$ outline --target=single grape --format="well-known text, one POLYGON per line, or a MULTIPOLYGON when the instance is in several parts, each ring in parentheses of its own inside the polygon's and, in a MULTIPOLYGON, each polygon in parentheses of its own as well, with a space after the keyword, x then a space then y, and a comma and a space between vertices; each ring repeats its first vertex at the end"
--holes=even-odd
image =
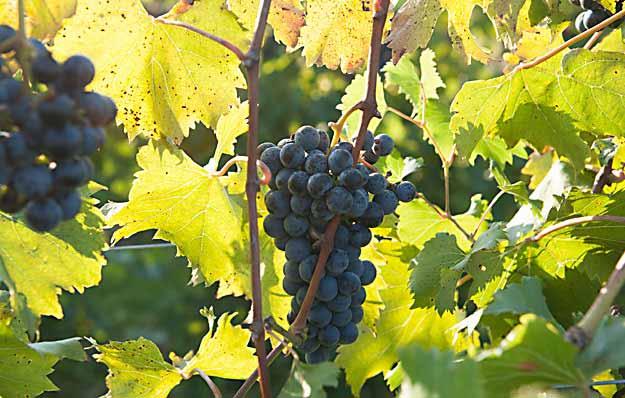
POLYGON ((394 143, 393 139, 389 136, 385 134, 380 134, 375 137, 374 142, 373 149, 373 153, 379 156, 385 156, 389 155, 392 151, 394 147, 394 143))
POLYGON ((360 224, 356 223, 351 227, 350 240, 350 244, 359 247, 365 247, 371 242, 372 238, 372 234, 370 230, 366 227, 360 224))
POLYGON ((338 312, 333 312, 333 316, 332 319, 331 324, 337 327, 343 327, 347 325, 352 319, 352 310, 350 309, 346 309, 346 310, 338 312))
POLYGON ((352 300, 351 296, 344 295, 339 293, 335 298, 328 302, 326 304, 329 309, 334 312, 339 312, 344 311, 350 308, 352 300))
POLYGON ((280 159, 280 155, 281 149, 275 146, 271 147, 265 149, 261 155, 260 159, 270 170, 275 180, 275 177, 282 167, 280 159))
POLYGON ((287 242, 288 244, 289 237, 287 236, 288 237, 276 238, 274 241, 276 248, 282 251, 285 251, 286 247, 287 242))
POLYGON ((307 195, 293 195, 290 200, 290 206, 292 211, 296 214, 302 216, 306 216, 310 214, 310 210, 312 203, 312 199, 307 195))
POLYGON ((374 196, 374 202, 378 203, 381 207, 385 215, 392 214, 396 210, 399 203, 398 199, 395 193, 389 190, 384 190, 383 192, 374 196))
POLYGON ((378 203, 374 202, 370 202, 364 214, 359 218, 359 222, 365 226, 370 228, 374 228, 379 226, 383 221, 384 215, 384 211, 378 203))
POLYGON ((347 254, 344 250, 338 249, 333 249, 327 261, 326 266, 326 270, 329 275, 337 277, 341 275, 347 268, 349 264, 349 259, 347 254))
POLYGON ((289 178, 294 174, 295 170, 287 168, 281 169, 275 177, 275 183, 278 190, 283 191, 288 193, 289 191, 288 186, 289 178))
POLYGON ((283 265, 283 270, 285 277, 293 281, 303 282, 299 275, 299 263, 294 261, 288 261, 283 265))
MULTIPOLYGON (((305 285, 299 289, 298 290, 294 298, 294 299, 300 306, 302 302, 303 303, 304 300, 307 293, 308 287, 309 286, 305 285)), ((297 312, 299 312, 299 308, 300 310, 299 306, 296 311, 297 312)))
POLYGON ((82 144, 80 153, 84 156, 89 156, 93 154, 103 146, 105 139, 105 133, 104 129, 97 127, 84 127, 80 130, 82 131, 82 144))
POLYGON ((70 220, 74 218, 80 211, 82 204, 82 200, 80 195, 77 190, 72 190, 67 192, 58 194, 55 197, 56 202, 58 203, 62 210, 63 216, 63 220, 70 220))
POLYGON ((359 259, 352 259, 354 260, 350 260, 347 270, 348 271, 352 273, 353 273, 359 277, 363 274, 364 270, 364 267, 361 260, 359 259))
POLYGON ((75 159, 61 161, 57 163, 56 167, 52 172, 55 186, 70 188, 76 188, 82 185, 87 178, 87 171, 83 163, 79 160, 75 159))
POLYGON ((0 43, 3 45, 0 49, 0 53, 7 53, 11 51, 15 48, 15 43, 8 45, 8 40, 14 40, 16 36, 16 30, 10 26, 2 24, 4 25, 0 25, 0 43))
POLYGON ((47 51, 46 52, 37 54, 32 60, 31 65, 32 76, 34 80, 40 83, 47 84, 54 82, 58 78, 61 69, 59 65, 50 55, 47 51))
POLYGON ((312 248, 310 243, 307 239, 303 238, 293 238, 288 241, 286 245, 285 252, 286 258, 293 261, 300 262, 305 258, 312 254, 312 248))
POLYGON ((356 307, 360 306, 365 302, 366 298, 366 292, 363 286, 359 290, 354 293, 351 297, 351 302, 350 307, 356 307))
POLYGON ((377 273, 377 271, 374 265, 371 261, 366 260, 364 261, 363 262, 363 273, 360 277, 360 281, 363 286, 365 286, 371 284, 375 280, 377 273))
POLYGON ((360 278, 356 275, 350 272, 344 272, 337 280, 338 284, 338 288, 341 294, 347 295, 351 295, 355 293, 361 286, 361 282, 360 278))
MULTIPOLYGON (((330 220, 334 217, 334 213, 329 209, 325 201, 321 199, 317 199, 312 202, 311 208, 311 213, 313 218, 318 220, 324 223, 330 220)), ((325 224, 322 228, 325 229, 325 224)))
POLYGON ((294 237, 300 237, 304 236, 307 232, 309 227, 309 221, 304 217, 298 216, 294 214, 289 214, 284 220, 284 229, 289 236, 294 237))
POLYGON ((52 174, 48 167, 44 166, 29 166, 15 171, 12 180, 12 186, 18 194, 29 199, 41 198, 46 196, 51 191, 53 182, 52 174))
POLYGON ((352 154, 353 152, 354 147, 352 143, 344 141, 340 141, 334 148, 334 150, 341 149, 342 149, 352 154))
POLYGON ((349 229, 344 225, 340 223, 335 234, 334 243, 334 248, 337 249, 342 249, 348 246, 349 243, 350 233, 349 229))
POLYGON ((114 121, 117 114, 117 107, 111 98, 99 94, 95 92, 87 92, 85 93, 81 93, 78 98, 78 105, 84 112, 86 116, 93 125, 97 127, 103 127, 114 121))
POLYGON ((352 166, 353 160, 352 156, 350 152, 344 149, 334 149, 330 154, 328 158, 328 164, 331 171, 336 177, 344 170, 352 166))
POLYGON ((317 364, 325 362, 330 360, 331 356, 329 352, 328 351, 323 349, 323 347, 321 347, 314 352, 306 353, 305 358, 306 363, 311 364, 317 364))
MULTIPOLYGON (((313 337, 313 338, 308 337, 299 347, 299 349, 306 354, 306 360, 309 364, 309 357, 308 355, 318 350, 320 346, 320 343, 318 339, 313 337)), ((323 359, 322 361, 319 362, 323 362, 323 359)))
POLYGON ((417 195, 416 188, 411 182, 405 182, 402 182, 396 186, 394 191, 399 201, 404 202, 409 202, 415 199, 416 195, 417 195))
POLYGON ((273 143, 269 142, 265 142, 260 144, 257 146, 257 155, 259 159, 262 157, 262 153, 267 149, 275 146, 273 143))
POLYGON ((308 193, 307 188, 308 183, 309 179, 309 175, 305 172, 301 171, 296 171, 292 173, 288 181, 288 189, 292 194, 297 195, 304 195, 308 193))
POLYGON ((24 88, 22 84, 18 81, 12 78, 5 78, 0 80, 0 104, 9 104, 14 103, 21 97, 24 92, 24 88))
POLYGON ((320 136, 319 131, 315 128, 311 126, 301 126, 294 135, 295 143, 299 145, 306 151, 310 151, 314 149, 319 146, 320 142, 320 136))
POLYGON ((8 163, 14 166, 28 165, 33 162, 35 155, 28 146, 28 144, 24 134, 20 133, 13 133, 3 141, 6 152, 8 163))
POLYGON ((263 226, 264 230, 267 234, 269 236, 273 238, 283 238, 288 236, 285 230, 283 225, 284 219, 273 214, 268 214, 263 221, 263 226))
POLYGON ((318 173, 313 175, 308 179, 307 186, 308 193, 314 198, 321 198, 334 186, 332 179, 328 174, 322 173, 318 173))
POLYGON ((280 160, 283 166, 286 167, 295 169, 298 168, 304 164, 306 154, 303 148, 299 145, 295 143, 288 143, 281 148, 280 155, 280 160))
POLYGON ((296 313, 297 313, 300 311, 301 307, 301 303, 297 301, 297 296, 302 289, 306 289, 305 287, 301 287, 296 294, 295 297, 292 298, 291 303, 291 312, 296 313))
POLYGON ((82 137, 81 131, 76 127, 72 125, 67 125, 58 129, 50 129, 46 131, 43 140, 43 144, 46 153, 54 159, 66 159, 76 155, 81 151, 82 137))
POLYGON ((348 215, 352 218, 358 218, 362 216, 368 208, 369 202, 369 197, 367 193, 364 189, 359 189, 352 193, 353 203, 348 215))
POLYGON ((369 175, 365 187, 368 192, 374 195, 380 194, 385 190, 387 186, 387 182, 386 178, 382 175, 378 173, 374 173, 369 175))
POLYGON ((341 328, 340 329, 340 337, 339 342, 342 344, 351 344, 357 340, 358 334, 358 330, 356 324, 351 321, 349 324, 341 328))
POLYGON ((336 297, 338 293, 338 286, 337 279, 329 275, 325 275, 320 280, 318 289, 316 294, 316 298, 321 301, 324 302, 330 301, 336 297))
POLYGON ((339 214, 343 215, 349 213, 351 209, 353 203, 353 199, 351 193, 343 187, 333 187, 329 192, 326 197, 326 203, 328 208, 335 214, 339 214))
POLYGON ((348 256, 350 260, 350 261, 360 258, 361 253, 361 249, 362 248, 350 245, 344 250, 348 253, 348 256))
POLYGON ((38 232, 46 232, 52 230, 61 222, 63 215, 62 209, 51 197, 46 199, 39 199, 28 203, 25 210, 25 218, 30 228, 38 232))
MULTIPOLYGON (((374 144, 374 137, 373 133, 369 130, 365 133, 365 138, 363 142, 362 150, 365 151, 370 151, 372 148, 374 144)), ((352 141, 355 145, 357 138, 358 137, 353 137, 352 141)))
POLYGON ((43 121, 57 127, 63 126, 75 116, 75 102, 68 96, 63 94, 49 100, 41 102, 39 105, 39 113, 43 121))
POLYGON ((330 347, 334 346, 338 343, 340 338, 340 334, 339 330, 336 326, 332 325, 328 325, 320 330, 317 337, 322 346, 330 347))
POLYGON ((315 304, 311 309, 308 316, 308 321, 313 325, 319 328, 322 328, 329 324, 330 324, 332 317, 332 313, 325 305, 321 304, 315 304))
POLYGON ((305 171, 310 174, 323 173, 327 173, 328 169, 328 162, 325 153, 318 150, 312 150, 308 155, 305 162, 304 167, 305 171))
POLYGON ((302 285, 299 281, 286 278, 284 278, 283 281, 282 285, 285 292, 293 297, 297 292, 302 286, 302 285))
POLYGON ((354 191, 360 188, 365 184, 367 180, 363 177, 362 173, 355 168, 349 168, 340 173, 339 178, 338 177, 339 184, 351 191, 354 191))
POLYGON ((270 213, 274 214, 275 216, 283 218, 287 216, 290 212, 290 196, 282 191, 269 191, 265 197, 265 202, 266 206, 270 213))
POLYGON ((287 315, 287 320, 290 324, 294 322, 296 318, 297 314, 295 311, 291 310, 287 315))
POLYGON ((306 282, 310 282, 315 269, 318 257, 317 255, 310 255, 300 262, 298 271, 300 278, 306 282))
POLYGON ((366 151, 363 156, 362 156, 365 161, 370 164, 373 165, 379 160, 380 156, 376 155, 373 151, 366 151))
POLYGON ((80 55, 74 55, 69 58, 63 63, 61 71, 62 75, 61 77, 63 86, 72 89, 82 89, 92 82, 95 75, 95 68, 92 62, 87 57, 80 55))
POLYGON ((277 143, 278 148, 283 148, 285 145, 289 144, 294 143, 294 139, 293 141, 291 138, 285 138, 281 140, 277 143))
POLYGON ((354 307, 350 308, 351 314, 351 321, 357 324, 357 323, 361 322, 364 317, 364 312, 362 306, 356 306, 358 307, 354 307))

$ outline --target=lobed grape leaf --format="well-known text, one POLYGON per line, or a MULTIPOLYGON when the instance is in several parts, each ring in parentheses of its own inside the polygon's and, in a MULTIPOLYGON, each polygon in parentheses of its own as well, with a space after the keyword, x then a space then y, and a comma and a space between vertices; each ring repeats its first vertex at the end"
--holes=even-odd
POLYGON ((345 73, 353 73, 361 69, 365 64, 368 57, 373 15, 368 3, 360 0, 307 0, 306 5, 306 24, 302 27, 299 45, 302 46, 307 65, 327 66, 330 70, 340 68, 345 73))
POLYGON ((539 316, 550 322, 555 323, 553 316, 547 306, 545 298, 542 291, 542 287, 540 279, 533 277, 523 277, 520 283, 509 284, 506 288, 496 293, 493 301, 486 309, 484 314, 489 315, 496 315, 504 313, 509 313, 517 315, 521 315, 527 313, 531 313, 539 316))
MULTIPOLYGON (((218 297, 230 294, 251 297, 250 269, 248 265, 249 241, 246 206, 244 200, 245 172, 232 173, 224 177, 213 177, 209 171, 197 164, 182 151, 167 143, 152 141, 138 151, 137 160, 142 170, 137 173, 127 202, 109 216, 108 224, 121 226, 113 235, 114 242, 141 231, 156 229, 155 239, 167 240, 177 245, 180 254, 188 258, 194 274, 193 282, 212 284, 219 281, 218 297)), ((267 294, 264 299, 267 312, 281 319, 288 299, 280 286, 279 273, 283 263, 283 254, 274 249, 269 238, 261 232, 261 244, 263 264, 263 287, 267 294)))
POLYGON ((387 263, 382 269, 380 277, 384 280, 387 287, 380 292, 384 306, 376 325, 377 334, 363 329, 358 339, 354 344, 340 347, 336 362, 345 369, 347 382, 351 386, 353 394, 357 395, 365 381, 381 372, 388 371, 398 359, 397 349, 413 343, 428 347, 436 347, 441 349, 454 348, 461 349, 466 342, 464 337, 454 338, 454 332, 451 328, 458 320, 455 314, 446 314, 439 316, 433 308, 423 309, 411 309, 413 300, 406 282, 410 276, 406 257, 414 256, 414 249, 395 242, 384 241, 378 244, 377 250, 385 255, 387 263))
POLYGON ((290 375, 277 398, 326 398, 327 396, 324 387, 337 387, 340 370, 337 365, 331 362, 326 362, 315 365, 309 365, 294 359, 291 368, 290 375))
MULTIPOLYGON (((341 99, 341 103, 337 105, 337 109, 340 110, 343 115, 363 98, 363 94, 366 90, 366 77, 362 74, 357 74, 352 80, 345 90, 345 94, 341 99)), ((353 137, 358 134, 358 130, 362 120, 362 112, 356 112, 348 118, 346 123, 347 133, 349 137, 353 137)), ((376 99, 379 113, 383 116, 387 111, 387 107, 384 89, 379 74, 376 89, 376 99)), ((381 122, 381 119, 375 118, 370 123, 368 129, 374 133, 381 122)))
POLYGON ((380 173, 387 176, 387 180, 391 183, 399 183, 408 176, 412 174, 422 167, 424 162, 422 158, 416 159, 412 157, 402 157, 401 153, 397 150, 395 148, 390 155, 382 158, 376 163, 376 167, 380 173))
POLYGON ((14 219, 0 212, 0 279, 8 285, 14 293, 23 295, 26 299, 28 307, 37 316, 47 315, 62 319, 63 313, 58 297, 64 290, 72 293, 77 292, 82 293, 86 288, 98 285, 101 278, 101 269, 106 260, 100 252, 107 247, 102 232, 104 221, 101 212, 91 203, 84 203, 81 212, 75 219, 65 222, 49 233, 37 233, 27 227, 21 219, 14 219))
POLYGON ((405 375, 399 398, 414 398, 457 397, 464 396, 474 398, 484 398, 483 380, 477 363, 468 357, 458 362, 451 351, 440 351, 436 349, 425 350, 418 346, 412 345, 401 349, 399 353, 402 368, 405 375))
POLYGON ((521 317, 521 323, 509 333, 499 347, 483 353, 478 357, 487 397, 497 397, 506 396, 523 385, 549 386, 555 384, 567 384, 578 385, 584 380, 579 370, 575 368, 574 362, 577 350, 556 328, 545 320, 534 315, 528 314, 521 317))
MULTIPOLYGON (((277 41, 286 45, 288 49, 294 49, 297 45, 301 29, 305 22, 305 16, 299 0, 273 0, 271 4, 268 20, 274 31, 274 36, 277 41)), ((232 12, 236 14, 241 24, 249 31, 253 31, 254 29, 260 2, 257 0, 228 0, 227 4, 232 12)))
POLYGON ((215 134, 217 138, 217 145, 212 160, 215 166, 219 165, 222 155, 234 155, 234 146, 238 137, 248 132, 248 126, 249 104, 245 101, 239 105, 231 108, 228 112, 220 117, 215 128, 215 134))
MULTIPOLYGON (((75 13, 77 0, 24 0, 25 12, 25 17, 27 28, 27 32, 29 36, 41 39, 51 39, 61 27, 64 19, 70 17, 75 13)), ((18 0, 0 0, 0 24, 7 24, 16 28, 18 27, 18 0)))
MULTIPOLYGON (((131 139, 142 133, 154 138, 171 137, 177 144, 189 134, 189 130, 198 122, 214 127, 219 116, 227 111, 229 106, 238 105, 237 88, 245 88, 245 81, 239 67, 239 60, 225 48, 192 32, 178 27, 161 24, 148 14, 139 0, 113 0, 96 4, 80 0, 74 17, 66 23, 55 39, 55 53, 67 56, 77 53, 85 54, 93 60, 97 71, 92 88, 113 98, 119 108, 118 123, 122 124, 131 139)), ((248 35, 237 22, 235 17, 217 1, 196 2, 187 12, 176 18, 241 45, 246 43, 248 35)))
POLYGON ((467 82, 456 97, 452 106, 453 116, 451 124, 453 130, 462 134, 480 131, 484 137, 501 136, 510 146, 523 139, 539 150, 547 146, 555 148, 559 154, 568 157, 579 170, 589 153, 588 144, 578 135, 581 130, 601 136, 608 135, 623 136, 625 121, 620 116, 625 91, 620 89, 625 69, 625 55, 608 52, 592 52, 579 49, 570 51, 563 57, 556 57, 531 69, 522 70, 490 80, 467 82))
POLYGON ((424 48, 428 46, 438 19, 444 10, 439 0, 407 0, 398 10, 392 21, 391 30, 386 40, 387 46, 393 50, 395 62, 405 53, 414 51, 419 48, 424 48))

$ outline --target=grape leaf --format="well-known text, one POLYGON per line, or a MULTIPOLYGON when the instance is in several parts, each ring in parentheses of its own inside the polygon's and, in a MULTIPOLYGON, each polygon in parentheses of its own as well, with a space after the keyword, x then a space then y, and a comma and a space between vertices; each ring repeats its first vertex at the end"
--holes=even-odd
POLYGON ((474 398, 484 398, 483 382, 478 365, 474 360, 467 358, 461 361, 457 361, 452 352, 433 349, 427 351, 418 346, 409 346, 401 349, 399 355, 405 375, 399 398, 418 398, 457 397, 464 396, 474 398))
POLYGON ((31 311, 37 315, 50 315, 60 319, 64 316, 58 297, 63 290, 73 293, 77 292, 82 293, 86 288, 98 285, 101 278, 101 268, 106 262, 101 252, 106 246, 102 232, 104 221, 98 209, 91 203, 84 203, 81 212, 75 219, 65 222, 49 233, 37 233, 28 228, 21 219, 14 219, 0 212, 0 279, 10 286, 14 292, 23 294, 31 311))
MULTIPOLYGON (((305 17, 299 0, 273 0, 271 4, 268 22, 272 27, 276 41, 285 44, 287 48, 292 49, 297 45, 301 29, 305 21, 305 17)), ((260 2, 257 0, 228 0, 227 4, 232 12, 237 15, 238 19, 245 28, 250 31, 254 29, 260 2)))
MULTIPOLYGON (((117 241, 141 231, 156 229, 155 239, 167 240, 177 245, 179 253, 187 257, 193 269, 195 283, 205 282, 209 284, 219 281, 218 297, 230 294, 252 296, 248 258, 249 252, 249 236, 247 226, 247 213, 244 200, 245 172, 232 173, 225 177, 214 177, 204 168, 197 164, 182 151, 166 143, 152 141, 138 151, 137 160, 142 170, 137 174, 129 195, 129 202, 109 216, 109 224, 121 225, 112 237, 117 241)), ((267 311, 278 318, 283 317, 275 313, 272 302, 283 308, 287 298, 282 291, 276 269, 281 269, 283 255, 275 250, 268 237, 261 232, 262 258, 264 262, 263 286, 266 292, 265 305, 267 311)))
POLYGON ((87 361, 87 356, 81 344, 82 338, 78 337, 55 341, 46 341, 28 344, 31 348, 43 355, 51 355, 56 357, 59 359, 71 359, 77 361, 87 361))
MULTIPOLYGON (((73 15, 76 9, 77 0, 24 0, 26 24, 28 36, 43 39, 48 39, 53 38, 56 32, 60 29, 64 19, 73 15)), ((16 0, 0 0, 0 24, 7 24, 16 28, 18 27, 18 12, 16 0)))
MULTIPOLYGON (((407 204, 401 204, 397 211, 400 217, 398 228, 398 233, 401 240, 407 244, 411 244, 420 247, 427 241, 434 237, 440 232, 446 232, 455 235, 458 239, 458 246, 462 249, 468 250, 472 243, 464 236, 452 222, 442 216, 425 202, 421 199, 417 199, 407 204)), ((467 231, 473 231, 478 224, 480 218, 468 213, 454 216, 458 223, 467 231)), ((484 230, 486 226, 482 225, 480 231, 484 230)), ((440 214, 445 213, 439 209, 440 214)))
POLYGON ((422 85, 417 68, 408 57, 403 57, 395 64, 390 62, 385 65, 383 69, 385 75, 386 85, 398 85, 399 92, 403 94, 413 107, 413 114, 420 113, 420 104, 422 104, 422 85))
POLYGON ((451 122, 453 130, 482 128, 484 136, 502 136, 511 146, 523 138, 539 150, 546 146, 554 147, 561 155, 567 156, 579 169, 589 152, 588 146, 578 135, 579 130, 591 132, 599 136, 610 135, 623 136, 625 121, 620 116, 624 91, 619 83, 625 73, 625 56, 616 53, 594 52, 579 49, 570 51, 562 59, 558 57, 535 67, 489 80, 466 83, 455 98, 452 109, 455 113, 451 122), (527 125, 533 126, 528 130, 527 125))
POLYGON ((478 155, 487 160, 493 160, 499 168, 504 169, 507 164, 512 164, 513 158, 513 154, 504 140, 500 137, 485 137, 481 128, 476 128, 468 129, 460 128, 455 135, 455 140, 459 157, 474 165, 478 155))
POLYGON ((395 61, 405 53, 414 51, 419 48, 424 48, 428 46, 438 19, 442 13, 443 9, 439 0, 407 0, 398 10, 393 19, 390 32, 386 40, 388 47, 392 49, 395 61))
MULTIPOLYGON (((91 58, 96 66, 97 73, 92 88, 110 96, 115 100, 119 109, 118 123, 123 125, 131 139, 140 134, 145 134, 155 138, 166 136, 178 143, 189 134, 189 129, 200 121, 209 126, 214 126, 219 116, 227 111, 229 106, 238 105, 237 88, 245 87, 243 76, 239 68, 239 60, 225 48, 192 32, 176 27, 157 23, 146 11, 139 0, 112 0, 96 5, 80 0, 76 15, 66 23, 55 39, 55 52, 67 56, 77 53, 85 54, 91 58)), ((245 43, 247 34, 237 22, 235 17, 217 1, 198 2, 187 12, 179 16, 179 19, 240 45, 245 43)))
POLYGON ((330 70, 340 68, 345 73, 352 73, 362 68, 365 64, 368 57, 373 15, 368 3, 360 0, 307 0, 306 5, 306 24, 302 27, 299 45, 302 46, 307 65, 327 66, 330 70))
POLYGON ((174 366, 164 361, 162 354, 156 345, 151 341, 141 337, 136 340, 121 342, 111 342, 105 345, 94 344, 99 353, 94 355, 95 359, 109 368, 109 372, 106 378, 106 384, 109 389, 107 397, 114 398, 166 398, 171 390, 182 381, 182 376, 174 366))
POLYGON ((402 181, 406 177, 417 171, 419 168, 423 167, 423 158, 416 159, 411 157, 402 158, 401 154, 398 150, 394 149, 390 155, 381 158, 376 164, 376 166, 380 173, 387 176, 387 180, 392 183, 397 183, 402 181))
POLYGON ((435 59, 436 55, 434 51, 430 49, 425 49, 421 54, 419 60, 421 74, 420 76, 425 97, 428 99, 439 99, 438 90, 446 87, 446 86, 437 69, 437 64, 435 59))
POLYGON ((380 292, 384 306, 377 323, 377 334, 363 329, 358 339, 354 344, 340 347, 336 362, 345 369, 347 382, 351 385, 352 392, 357 395, 365 381, 381 372, 388 371, 398 359, 397 354, 398 348, 414 343, 427 347, 436 347, 444 349, 461 346, 467 342, 462 336, 454 340, 454 332, 450 329, 458 320, 456 316, 448 313, 440 317, 433 308, 423 309, 410 309, 413 301, 406 282, 410 276, 406 259, 413 255, 413 249, 395 242, 379 242, 377 249, 386 256, 387 263, 382 269, 379 277, 383 278, 387 287, 380 292))
MULTIPOLYGON (((342 115, 363 99, 363 94, 366 90, 366 77, 362 74, 357 74, 352 80, 345 90, 345 95, 341 98, 341 103, 337 105, 337 109, 341 111, 342 115)), ((346 125, 348 136, 353 137, 357 134, 362 118, 362 112, 356 112, 347 119, 346 125)), ((383 116, 387 111, 387 107, 384 89, 379 74, 376 89, 376 98, 379 112, 383 116)), ((381 119, 375 118, 369 123, 369 131, 375 132, 377 128, 381 123, 381 119)))
POLYGON ((223 154, 234 155, 234 145, 238 137, 248 132, 248 127, 249 103, 246 101, 237 106, 232 108, 225 114, 220 117, 215 128, 215 134, 217 138, 217 146, 212 160, 216 168, 223 154))
POLYGON ((294 359, 292 365, 290 375, 277 398, 326 398, 327 396, 324 387, 337 387, 340 370, 337 365, 331 362, 326 362, 316 365, 309 365, 294 359))
POLYGON ((46 391, 54 391, 59 390, 46 376, 53 372, 53 366, 58 362, 59 358, 52 355, 46 355, 38 352, 16 337, 11 330, 4 322, 0 322, 0 397, 7 398, 20 398, 37 396, 46 391))
POLYGON ((520 284, 516 283, 508 285, 505 289, 498 292, 494 295, 494 300, 486 309, 484 314, 489 315, 495 315, 505 313, 511 313, 517 315, 521 315, 525 313, 531 313, 542 317, 546 320, 552 322, 556 322, 546 304, 546 300, 542 292, 542 288, 540 279, 532 277, 523 277, 520 284))
POLYGON ((609 318, 604 319, 595 333, 591 341, 577 357, 576 364, 584 373, 589 378, 606 370, 621 368, 625 363, 625 347, 621 344, 625 331, 625 323, 623 317, 613 319, 609 318))
POLYGON ((577 350, 556 328, 543 319, 530 314, 521 317, 521 323, 512 330, 498 348, 483 353, 479 356, 481 373, 484 379, 484 384, 488 397, 498 397, 505 396, 523 385, 534 384, 538 385, 567 384, 576 385, 584 381, 579 371, 575 367, 574 362, 577 350))

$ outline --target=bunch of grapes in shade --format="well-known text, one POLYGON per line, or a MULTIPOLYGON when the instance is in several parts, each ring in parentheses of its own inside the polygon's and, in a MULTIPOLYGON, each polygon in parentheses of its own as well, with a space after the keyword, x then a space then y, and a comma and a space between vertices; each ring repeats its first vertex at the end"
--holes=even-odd
MULTIPOLYGON (((572 4, 579 6, 584 10, 578 14, 575 20, 575 28, 581 33, 594 27, 614 15, 599 2, 595 0, 570 0, 572 4)), ((618 12, 622 10, 623 0, 618 0, 616 4, 616 11, 618 12)), ((621 24, 622 20, 618 20, 609 27, 616 28, 621 24)))
POLYGON ((0 211, 7 213, 23 212, 27 224, 34 230, 41 232, 50 231, 62 221, 74 218, 80 210, 82 201, 78 189, 91 180, 94 166, 89 158, 102 147, 105 139, 104 127, 115 119, 117 108, 112 100, 95 92, 86 91, 85 87, 93 80, 95 72, 94 66, 88 58, 78 55, 71 57, 59 64, 39 40, 29 39, 25 48, 20 48, 14 28, 0 24, 0 121, 0 211), (22 81, 13 77, 17 49, 27 55, 26 70, 31 79, 32 89, 22 81))
POLYGON ((362 248, 372 241, 371 229, 381 225, 385 216, 394 213, 399 203, 412 201, 416 196, 415 186, 409 182, 390 184, 385 176, 375 171, 373 164, 393 151, 394 143, 389 135, 382 134, 375 137, 367 131, 360 159, 356 163, 352 157, 353 143, 341 142, 331 149, 327 133, 309 126, 303 126, 291 138, 280 141, 278 145, 263 143, 258 148, 260 158, 272 172, 270 187, 264 198, 269 213, 263 221, 264 231, 273 238, 277 248, 284 251, 287 261, 284 267, 283 289, 293 297, 288 320, 292 324, 300 310, 316 266, 324 233, 329 223, 337 216, 340 220, 333 246, 306 322, 306 337, 299 349, 304 352, 307 363, 318 363, 332 359, 339 344, 352 344, 358 337, 358 324, 363 318, 363 304, 366 298, 365 286, 373 283, 376 277, 376 268, 372 262, 360 258, 362 248))

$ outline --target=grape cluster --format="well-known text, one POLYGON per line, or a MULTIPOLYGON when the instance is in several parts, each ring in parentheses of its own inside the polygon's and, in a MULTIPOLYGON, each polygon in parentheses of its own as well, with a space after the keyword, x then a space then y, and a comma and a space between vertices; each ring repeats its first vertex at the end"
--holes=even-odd
MULTIPOLYGON (((594 27, 612 16, 611 12, 605 8, 602 4, 595 0, 570 0, 573 4, 581 7, 584 11, 577 15, 575 22, 575 28, 581 33, 594 27)), ((622 9, 623 1, 621 0, 617 2, 617 12, 622 9)), ((610 27, 615 28, 619 26, 622 21, 617 21, 610 27)))
MULTIPOLYGON (((291 138, 280 141, 277 146, 271 143, 263 143, 257 148, 260 158, 272 172, 270 188, 264 198, 269 213, 263 221, 264 231, 273 238, 278 249, 285 251, 287 261, 284 267, 283 289, 293 297, 288 321, 292 323, 300 309, 316 266, 324 232, 333 218, 340 217, 340 223, 335 235, 333 249, 329 256, 311 309, 307 319, 306 338, 300 347, 308 363, 317 363, 331 359, 339 344, 352 344, 358 337, 357 325, 363 318, 363 304, 367 298, 363 287, 372 283, 376 276, 376 268, 372 262, 360 259, 361 250, 372 240, 371 228, 379 227, 385 216, 395 212, 399 202, 409 202, 416 197, 416 188, 411 182, 389 184, 385 176, 370 169, 361 162, 354 164, 352 142, 341 142, 330 150, 328 133, 309 126, 303 126, 291 138)), ((382 134, 375 137, 367 131, 362 157, 370 165, 376 163, 380 157, 390 155, 395 143, 388 135, 382 134)))
POLYGON ((69 58, 61 64, 56 62, 46 47, 38 40, 30 39, 27 45, 28 63, 34 90, 29 90, 23 82, 12 77, 11 63, 18 48, 15 29, 5 25, 0 25, 0 118, 0 212, 15 213, 24 210, 24 218, 32 229, 41 232, 50 231, 62 221, 71 219, 79 212, 82 200, 77 189, 91 180, 93 173, 93 165, 89 157, 102 147, 105 137, 103 127, 114 120, 117 112, 114 102, 109 98, 94 92, 85 91, 85 87, 93 80, 95 72, 94 66, 88 58, 78 55, 69 58))

